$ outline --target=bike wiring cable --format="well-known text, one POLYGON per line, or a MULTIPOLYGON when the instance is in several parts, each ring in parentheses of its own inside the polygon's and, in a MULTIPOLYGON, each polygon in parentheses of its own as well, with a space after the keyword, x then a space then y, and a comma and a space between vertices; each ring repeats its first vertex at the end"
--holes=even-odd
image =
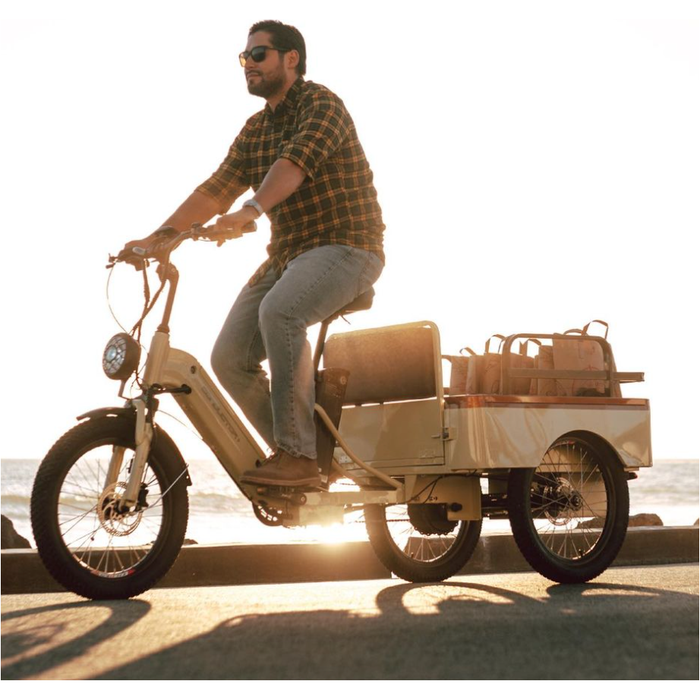
MULTIPOLYGON (((145 265, 143 269, 144 285, 144 309, 141 316, 132 329, 130 333, 133 338, 136 333, 135 338, 140 346, 140 340, 142 325, 145 319, 154 307, 160 295, 164 288, 167 281, 167 274, 163 272, 161 283, 155 294, 150 299, 150 289, 145 265)), ((169 256, 168 259, 163 263, 166 271, 169 266, 169 256)))
POLYGON ((426 504, 431 496, 439 480, 445 477, 441 476, 437 476, 433 481, 428 483, 419 493, 412 497, 407 501, 401 503, 397 503, 397 505, 408 505, 412 501, 420 497, 426 490, 430 489, 430 492, 422 504, 426 504))
MULTIPOLYGON (((438 482, 445 477, 439 476, 430 482, 417 494, 408 501, 404 501, 395 503, 396 506, 411 505, 411 501, 412 501, 422 495, 426 490, 431 489, 429 494, 423 502, 415 505, 422 505, 427 504, 427 499, 429 499, 433 492, 438 482)), ((403 517, 404 518, 397 518, 387 519, 387 522, 405 522, 407 518, 403 517)), ((365 522, 363 519, 358 522, 365 522)))
POLYGON ((397 505, 410 505, 410 503, 421 496, 426 490, 430 489, 430 491, 424 500, 419 505, 427 504, 434 491, 436 487, 438 482, 442 479, 446 478, 446 476, 439 476, 425 486, 419 493, 411 497, 410 501, 405 501, 401 503, 397 503, 397 505))
POLYGON ((151 301, 150 296, 150 291, 145 266, 143 270, 144 278, 144 308, 139 319, 129 332, 118 318, 111 303, 110 290, 114 266, 110 268, 105 290, 107 305, 111 315, 121 331, 134 338, 138 343, 141 349, 145 351, 145 347, 140 343, 140 333, 143 322, 152 309, 156 302, 158 297, 166 282, 163 282, 151 301), (138 331, 138 337, 135 337, 135 331, 138 331))
POLYGON ((166 411, 159 407, 158 410, 158 414, 164 415, 170 418, 179 424, 186 429, 195 436, 202 442, 205 444, 207 444, 205 440, 201 436, 198 432, 197 432, 189 425, 180 419, 176 416, 166 411))
MULTIPOLYGON (((128 335, 133 335, 127 331, 118 318, 111 303, 110 293, 110 289, 113 273, 116 266, 112 265, 110 267, 105 291, 107 304, 109 311, 113 319, 122 332, 128 335)), ((132 391, 135 383, 140 389, 141 385, 139 374, 141 370, 145 365, 147 358, 142 364, 142 366, 137 368, 134 378, 129 387, 130 391, 132 391)), ((137 341, 142 351, 146 353, 146 359, 148 356, 148 352, 144 346, 140 342, 140 338, 137 341)))
POLYGON ((111 281, 115 266, 111 266, 109 272, 105 291, 108 308, 112 317, 119 327, 123 332, 128 334, 128 332, 121 323, 117 317, 112 306, 110 296, 110 287, 111 281))
MULTIPOLYGON (((144 304, 142 313, 130 332, 121 324, 115 313, 111 303, 110 292, 110 288, 114 266, 111 266, 106 286, 106 296, 108 308, 113 318, 121 330, 135 339, 139 346, 146 355, 146 359, 142 365, 144 367, 148 356, 148 351, 141 342, 141 332, 143 323, 154 307, 167 281, 166 275, 163 275, 160 286, 151 299, 150 288, 147 272, 147 261, 144 261, 144 265, 142 269, 143 277, 144 304)), ((141 366, 136 370, 134 379, 130 385, 133 389, 134 383, 141 388, 141 383, 140 376, 141 366)), ((169 256, 164 262, 166 269, 169 264, 169 256)))
POLYGON ((140 510, 139 512, 144 512, 155 507, 162 502, 166 495, 188 471, 189 465, 186 464, 184 469, 168 487, 164 492, 162 492, 155 502, 140 510))
POLYGON ((144 302, 144 309, 140 318, 132 329, 131 333, 140 345, 141 330, 142 324, 147 314, 147 311, 150 300, 150 287, 147 274, 147 267, 145 263, 142 269, 144 302))

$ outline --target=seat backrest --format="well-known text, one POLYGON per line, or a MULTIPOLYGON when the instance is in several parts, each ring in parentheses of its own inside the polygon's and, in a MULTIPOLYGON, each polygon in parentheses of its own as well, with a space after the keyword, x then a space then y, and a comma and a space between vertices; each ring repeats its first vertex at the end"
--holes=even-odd
POLYGON ((350 374, 344 403, 348 405, 431 398, 437 396, 441 381, 439 337, 437 327, 430 321, 349 332, 332 336, 326 341, 324 353, 324 366, 348 370, 350 374))

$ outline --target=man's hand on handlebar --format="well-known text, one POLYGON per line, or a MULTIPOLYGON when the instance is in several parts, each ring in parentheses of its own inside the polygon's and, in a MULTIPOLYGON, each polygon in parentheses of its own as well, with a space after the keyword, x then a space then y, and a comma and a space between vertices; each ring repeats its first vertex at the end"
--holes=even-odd
POLYGON ((144 264, 144 258, 153 253, 158 249, 158 244, 168 241, 178 234, 177 230, 169 226, 162 226, 151 234, 143 239, 135 239, 126 243, 116 258, 133 265, 138 269, 142 269, 144 264))
POLYGON ((109 259, 113 261, 123 261, 134 266, 137 269, 143 269, 145 262, 145 253, 154 242, 150 236, 145 238, 132 240, 125 244, 116 257, 109 259))
POLYGON ((217 246, 221 246, 226 240, 239 237, 248 232, 255 231, 257 227, 255 220, 258 216, 257 211, 251 207, 244 207, 239 211, 219 217, 212 228, 212 233, 211 238, 217 242, 217 246))
POLYGON ((116 257, 110 257, 110 267, 119 261, 124 261, 138 269, 143 269, 148 259, 153 258, 159 259, 159 253, 169 250, 185 239, 206 239, 216 242, 219 247, 227 240, 240 237, 245 233, 257 230, 255 220, 257 212, 253 209, 247 207, 237 212, 220 217, 212 226, 204 227, 199 224, 192 224, 192 228, 181 233, 169 226, 163 226, 145 238, 131 240, 122 249, 116 257))

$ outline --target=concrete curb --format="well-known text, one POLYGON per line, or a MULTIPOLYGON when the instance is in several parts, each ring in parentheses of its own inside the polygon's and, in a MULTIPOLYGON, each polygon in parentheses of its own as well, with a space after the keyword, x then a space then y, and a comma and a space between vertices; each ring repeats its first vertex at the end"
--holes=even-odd
MULTIPOLYGON (((377 559, 368 541, 337 544, 223 545, 196 545, 184 547, 173 567, 157 587, 165 588, 196 586, 266 584, 391 578, 390 574, 377 559)), ((615 566, 654 565, 698 562, 698 527, 636 527, 629 530, 623 547, 615 562, 615 566)), ((3 550, 2 555, 2 594, 59 592, 64 590, 46 572, 35 550, 3 550)), ((460 573, 465 575, 527 571, 532 570, 520 553, 510 534, 482 536, 471 559, 460 573)))

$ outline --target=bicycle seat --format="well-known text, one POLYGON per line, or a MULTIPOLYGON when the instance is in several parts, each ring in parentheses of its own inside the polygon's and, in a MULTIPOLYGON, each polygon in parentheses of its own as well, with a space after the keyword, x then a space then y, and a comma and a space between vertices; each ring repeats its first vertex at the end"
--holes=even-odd
POLYGON ((328 327, 333 321, 342 316, 358 311, 371 309, 375 292, 373 286, 371 288, 331 315, 322 322, 314 356, 314 366, 316 370, 318 369, 324 346, 328 327))
POLYGON ((323 324, 327 325, 339 317, 358 311, 371 309, 375 292, 373 287, 372 287, 357 297, 352 301, 340 309, 324 320, 323 324))
POLYGON ((337 314, 342 315, 356 311, 367 310, 371 308, 373 303, 373 300, 375 293, 373 286, 365 292, 357 297, 351 302, 340 310, 337 314))

